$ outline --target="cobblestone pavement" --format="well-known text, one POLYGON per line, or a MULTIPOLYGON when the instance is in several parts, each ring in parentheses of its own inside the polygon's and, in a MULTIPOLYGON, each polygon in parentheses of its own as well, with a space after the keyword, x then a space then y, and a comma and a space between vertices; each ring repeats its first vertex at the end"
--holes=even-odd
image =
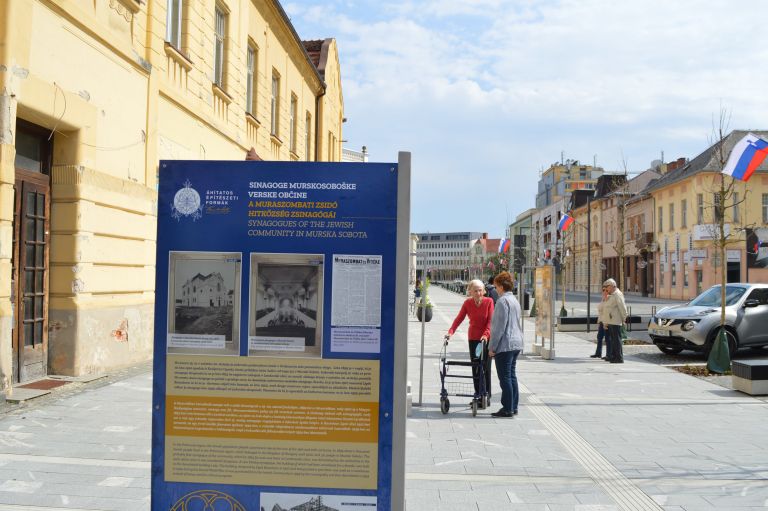
MULTIPOLYGON (((408 509, 532 510, 668 510, 763 509, 768 502, 768 452, 761 439, 762 424, 768 417, 766 402, 730 390, 725 382, 688 376, 667 366, 705 362, 700 355, 668 357, 650 345, 625 345, 625 364, 610 364, 588 357, 596 349, 591 335, 555 333, 556 359, 549 361, 527 354, 518 362, 518 376, 522 386, 521 414, 513 419, 492 419, 485 410, 473 418, 462 398, 445 416, 439 411, 439 342, 464 298, 437 288, 430 293, 435 304, 433 321, 425 327, 424 406, 416 407, 409 421, 406 479, 408 509)), ((409 335, 409 374, 418 403, 419 363, 421 324, 412 320, 409 335)), ((449 344, 449 357, 467 359, 460 333, 466 331, 466 324, 449 344)), ((534 322, 526 319, 526 353, 530 352, 534 322)))
MULTIPOLYGON (((439 407, 439 358, 441 339, 464 297, 435 288, 431 291, 435 319, 425 325, 422 402, 407 420, 406 457, 406 497, 408 510, 475 510, 604 511, 643 510, 692 511, 765 509, 768 499, 768 445, 762 438, 768 414, 767 402, 729 390, 727 376, 718 381, 687 376, 668 366, 704 362, 699 355, 667 357, 650 345, 625 346, 625 365, 609 364, 589 357, 595 346, 587 334, 556 334, 556 359, 547 361, 530 354, 533 322, 526 319, 526 353, 517 364, 522 396, 519 417, 498 420, 489 416, 499 405, 495 371, 492 407, 472 416, 465 398, 453 398, 449 414, 442 414, 439 407)), ((85 384, 69 384, 24 405, 3 405, 0 411, 0 510, 21 511, 105 510, 134 511, 149 509, 151 437, 151 366, 147 364, 111 374, 108 378, 85 384)), ((422 323, 409 320, 409 373, 414 401, 418 404, 422 323)), ((465 360, 465 324, 450 342, 448 357, 465 360)), ((747 351, 745 357, 761 356, 747 351)))

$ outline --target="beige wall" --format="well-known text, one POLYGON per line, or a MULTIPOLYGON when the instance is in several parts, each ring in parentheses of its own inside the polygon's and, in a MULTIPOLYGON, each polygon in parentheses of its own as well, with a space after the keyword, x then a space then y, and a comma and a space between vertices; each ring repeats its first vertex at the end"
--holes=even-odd
POLYGON ((567 285, 569 290, 582 291, 587 290, 587 283, 591 281, 591 292, 599 291, 602 280, 602 271, 600 267, 602 259, 602 236, 601 223, 602 213, 599 201, 591 201, 591 211, 590 240, 592 247, 591 251, 588 250, 587 235, 588 218, 587 217, 588 209, 587 205, 574 209, 572 213, 575 221, 571 228, 573 231, 571 236, 574 257, 569 262, 567 285), (591 267, 589 271, 589 279, 587 273, 588 259, 591 259, 591 267))
MULTIPOLYGON (((10 270, 16 119, 23 119, 53 131, 53 168, 51 172, 51 208, 49 296, 49 373, 70 374, 97 373, 150 358, 152 347, 158 159, 242 159, 251 146, 265 160, 314 159, 316 141, 337 140, 338 149, 330 153, 333 160, 340 161, 343 109, 336 41, 330 42, 323 81, 277 6, 270 1, 224 0, 219 2, 228 12, 225 77, 222 89, 212 85, 215 0, 185 1, 182 48, 176 49, 165 43, 167 1, 0 0, 0 119, 0 389, 10 384, 11 335, 10 270), (246 114, 246 49, 249 41, 258 49, 256 103, 253 117, 246 114), (273 136, 270 132, 271 74, 280 75, 280 130, 273 136), (296 148, 292 154, 289 145, 290 96, 297 98, 296 148), (305 113, 313 117, 309 159, 305 149, 305 113), (315 99, 322 96, 319 115, 315 99), (315 120, 324 131, 315 133, 315 120)), ((320 159, 329 160, 327 146, 320 159)))
MULTIPOLYGON (((692 177, 653 192, 656 209, 654 229, 657 235, 659 251, 658 257, 661 262, 667 254, 667 265, 660 264, 657 270, 657 297, 687 300, 696 296, 699 291, 720 283, 723 267, 716 258, 715 244, 710 240, 692 240, 693 250, 705 250, 706 258, 693 258, 686 262, 689 249, 689 236, 694 236, 695 226, 698 222, 697 205, 697 195, 701 193, 705 205, 701 225, 713 224, 713 194, 719 189, 720 175, 715 173, 700 173, 692 177), (675 270, 675 284, 672 285, 672 261, 676 252, 676 241, 679 237, 680 243, 680 252, 675 270), (674 228, 670 228, 669 207, 674 204, 674 228), (658 231, 658 210, 661 206, 663 217, 662 230, 658 231), (682 201, 686 202, 686 226, 682 224, 682 201), (701 272, 701 285, 697 286, 697 272, 701 272), (659 280, 660 271, 664 265, 663 280, 659 280), (688 286, 685 285, 685 273, 688 273, 688 286), (668 249, 665 253, 665 241, 668 249)), ((757 175, 747 183, 736 181, 734 189, 741 199, 746 199, 739 207, 738 221, 734 221, 732 207, 726 211, 726 221, 732 228, 727 249, 740 252, 740 280, 745 282, 747 275, 745 238, 742 228, 764 226, 762 219, 762 194, 768 193, 768 176, 757 175)), ((768 282, 768 269, 749 269, 749 282, 768 282)), ((732 178, 726 177, 727 184, 732 178)))

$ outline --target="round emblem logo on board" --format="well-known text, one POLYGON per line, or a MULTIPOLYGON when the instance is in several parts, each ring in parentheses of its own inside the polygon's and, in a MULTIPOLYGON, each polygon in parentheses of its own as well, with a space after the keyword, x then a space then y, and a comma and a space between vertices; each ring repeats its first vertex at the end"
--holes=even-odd
POLYGON ((213 490, 199 490, 187 494, 174 503, 169 511, 186 511, 194 509, 209 510, 234 511, 246 511, 245 507, 233 497, 225 493, 213 490))
POLYGON ((191 183, 187 180, 184 184, 184 187, 178 190, 174 196, 172 208, 172 217, 178 220, 182 217, 192 217, 193 221, 199 219, 202 215, 202 202, 199 194, 195 189, 191 187, 191 183))

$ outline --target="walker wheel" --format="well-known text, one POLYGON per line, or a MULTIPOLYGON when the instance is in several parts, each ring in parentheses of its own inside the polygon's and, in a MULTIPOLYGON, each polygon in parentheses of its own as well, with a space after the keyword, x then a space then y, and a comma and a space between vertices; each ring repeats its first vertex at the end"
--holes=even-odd
POLYGON ((478 407, 478 402, 477 400, 473 400, 471 406, 472 411, 472 415, 473 417, 477 415, 478 407))
POLYGON ((491 402, 491 396, 485 396, 484 401, 485 399, 485 404, 486 408, 490 406, 491 402))
POLYGON ((440 409, 443 414, 447 414, 450 408, 450 402, 448 398, 441 398, 440 409))

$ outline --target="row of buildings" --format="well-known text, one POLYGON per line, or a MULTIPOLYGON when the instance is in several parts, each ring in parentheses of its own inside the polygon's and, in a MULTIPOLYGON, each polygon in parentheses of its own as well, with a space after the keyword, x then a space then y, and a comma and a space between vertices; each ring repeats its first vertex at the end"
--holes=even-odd
MULTIPOLYGON (((602 169, 569 161, 553 165, 541 175, 535 207, 520 214, 509 228, 508 235, 512 242, 512 253, 519 266, 555 265, 567 289, 598 292, 604 278, 614 277, 627 292, 678 300, 689 300, 705 289, 719 282, 724 271, 728 282, 768 282, 768 244, 762 246, 760 239, 768 239, 768 167, 763 163, 749 182, 736 181, 720 172, 734 145, 749 132, 734 130, 692 159, 681 158, 669 163, 655 161, 651 168, 635 175, 624 173, 606 173, 602 169), (565 212, 576 220, 566 231, 558 230, 559 222, 565 212), (716 247, 720 238, 725 244, 725 260, 721 260, 716 247), (724 237, 719 234, 720 216, 724 224, 724 237), (721 196, 721 180, 728 192, 721 196)), ((767 139, 768 131, 751 131, 767 139)))
POLYGON ((435 233, 412 233, 411 260, 411 281, 429 276, 431 280, 444 282, 456 280, 464 281, 476 278, 483 278, 493 273, 493 264, 490 260, 499 253, 502 240, 498 238, 489 238, 488 233, 482 232, 463 232, 435 233))
MULTIPOLYGON (((0 0, 0 391, 47 374, 77 375, 104 371, 150 359, 152 353, 158 162, 163 159, 243 160, 249 151, 252 158, 289 161, 341 161, 342 124, 345 120, 338 52, 334 39, 302 40, 277 0, 120 0, 98 1, 47 0, 0 0)), ((361 162, 368 158, 366 150, 348 155, 361 162)))
MULTIPOLYGON (((747 183, 722 175, 721 170, 733 146, 749 132, 736 129, 692 159, 680 158, 671 162, 654 161, 650 169, 637 173, 609 173, 599 167, 569 160, 554 163, 540 175, 534 207, 519 214, 506 233, 511 246, 499 253, 500 239, 492 239, 482 232, 414 233, 412 239, 412 279, 428 274, 433 280, 444 281, 485 278, 502 267, 512 269, 532 287, 534 266, 552 264, 568 290, 598 292, 604 279, 612 276, 627 293, 686 301, 720 281, 723 271, 728 282, 768 282, 768 165, 762 164, 747 183), (564 213, 574 218, 574 222, 567 230, 559 230, 558 225, 564 213), (725 256, 722 261, 717 248, 718 238, 725 242, 725 256), (721 181, 728 189, 721 208, 721 181), (720 215, 723 219, 724 238, 719 233, 720 215)), ((767 131, 751 132, 768 139, 767 131)))

